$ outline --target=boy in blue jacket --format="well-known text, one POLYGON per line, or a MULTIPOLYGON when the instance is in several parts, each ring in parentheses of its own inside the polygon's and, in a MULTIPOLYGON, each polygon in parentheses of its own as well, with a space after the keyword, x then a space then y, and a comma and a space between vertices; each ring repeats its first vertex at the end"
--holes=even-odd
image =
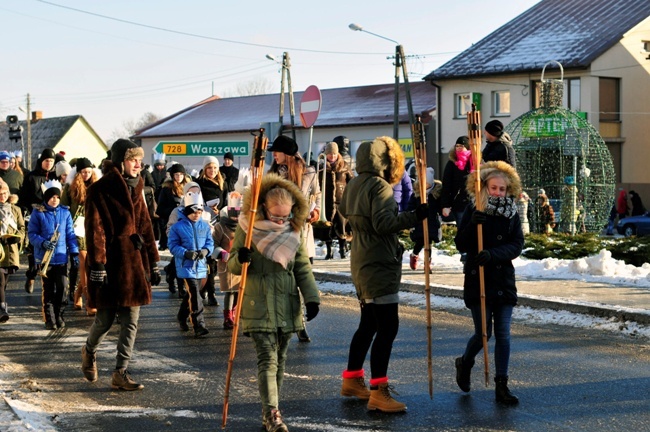
POLYGON ((183 198, 183 211, 179 213, 179 220, 171 227, 168 238, 168 247, 174 258, 178 278, 183 280, 186 288, 177 317, 182 331, 188 331, 187 319, 189 317, 194 329, 195 337, 201 337, 209 333, 205 326, 203 314, 203 305, 200 293, 201 286, 207 277, 208 268, 205 258, 213 252, 214 245, 209 224, 202 219, 203 207, 204 203, 200 192, 187 192, 183 198))
POLYGON ((28 225, 28 235, 30 243, 34 246, 35 261, 41 272, 45 271, 42 281, 43 289, 42 299, 45 328, 51 330, 64 327, 62 300, 67 289, 67 265, 70 254, 72 265, 79 267, 78 246, 71 216, 68 207, 59 205, 61 193, 61 184, 56 180, 51 180, 44 183, 41 187, 43 194, 43 203, 34 205, 28 225), (44 270, 44 263, 47 259, 50 254, 48 267, 44 270))

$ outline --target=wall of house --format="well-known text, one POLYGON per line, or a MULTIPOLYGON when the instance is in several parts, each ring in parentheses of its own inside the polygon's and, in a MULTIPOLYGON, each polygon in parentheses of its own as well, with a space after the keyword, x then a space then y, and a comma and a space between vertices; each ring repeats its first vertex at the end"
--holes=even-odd
POLYGON ((106 156, 106 147, 102 141, 81 121, 77 121, 61 139, 54 149, 55 152, 64 151, 68 161, 77 157, 85 157, 89 159, 97 166, 106 156))

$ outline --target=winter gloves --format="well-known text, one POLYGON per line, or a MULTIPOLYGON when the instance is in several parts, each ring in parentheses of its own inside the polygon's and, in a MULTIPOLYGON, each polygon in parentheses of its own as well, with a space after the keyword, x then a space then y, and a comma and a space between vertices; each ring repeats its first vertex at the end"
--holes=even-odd
POLYGON ((318 315, 319 311, 319 304, 314 302, 307 302, 309 303, 305 303, 306 313, 306 321, 310 321, 318 315))
POLYGON ((414 211, 414 212, 418 221, 421 221, 428 217, 429 211, 429 207, 428 203, 419 203, 414 211))
POLYGON ((476 262, 479 266, 483 266, 487 264, 491 261, 492 258, 490 252, 487 250, 483 250, 477 254, 476 258, 476 262))
POLYGON ((487 215, 486 213, 481 211, 476 210, 472 213, 471 218, 471 223, 475 224, 476 225, 485 223, 487 219, 487 215))
POLYGON ((202 259, 206 257, 209 253, 210 252, 206 249, 201 249, 199 252, 199 259, 202 259))
POLYGON ((152 286, 155 286, 160 284, 161 280, 161 276, 158 268, 156 264, 151 270, 150 273, 150 282, 152 286))
POLYGON ((238 255, 238 261, 242 264, 251 262, 252 251, 250 248, 242 247, 240 248, 239 248, 237 253, 238 255))
POLYGON ((56 244, 48 240, 46 240, 42 242, 42 247, 46 250, 54 250, 56 246, 56 244))
POLYGON ((184 254, 184 258, 190 260, 197 260, 199 256, 199 252, 194 250, 186 250, 184 254))

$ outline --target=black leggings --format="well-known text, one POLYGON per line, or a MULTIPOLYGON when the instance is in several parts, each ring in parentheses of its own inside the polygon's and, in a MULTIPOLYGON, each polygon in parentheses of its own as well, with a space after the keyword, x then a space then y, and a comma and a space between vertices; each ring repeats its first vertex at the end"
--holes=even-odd
POLYGON ((363 369, 363 364, 368 351, 372 345, 370 360, 371 374, 372 379, 387 377, 387 370, 392 348, 393 342, 397 335, 399 326, 398 303, 384 304, 369 303, 361 305, 361 317, 359 326, 351 340, 347 371, 357 371, 363 369))

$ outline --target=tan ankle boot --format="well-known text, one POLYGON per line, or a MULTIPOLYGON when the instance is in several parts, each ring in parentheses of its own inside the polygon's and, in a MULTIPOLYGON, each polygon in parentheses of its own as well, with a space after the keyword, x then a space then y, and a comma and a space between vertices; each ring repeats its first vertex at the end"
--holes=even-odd
POLYGON ((83 288, 79 285, 78 284, 74 292, 74 302, 73 306, 74 310, 81 310, 83 307, 83 300, 82 296, 83 292, 83 288))
POLYGON ((343 381, 341 391, 341 396, 350 397, 356 397, 362 400, 368 400, 370 397, 370 390, 366 387, 365 382, 363 377, 359 377, 355 378, 343 378, 343 381))
POLYGON ((377 390, 371 387, 369 400, 367 406, 368 410, 378 410, 391 413, 407 411, 406 405, 392 398, 391 393, 397 394, 392 387, 387 384, 389 383, 383 383, 378 385, 377 390))

